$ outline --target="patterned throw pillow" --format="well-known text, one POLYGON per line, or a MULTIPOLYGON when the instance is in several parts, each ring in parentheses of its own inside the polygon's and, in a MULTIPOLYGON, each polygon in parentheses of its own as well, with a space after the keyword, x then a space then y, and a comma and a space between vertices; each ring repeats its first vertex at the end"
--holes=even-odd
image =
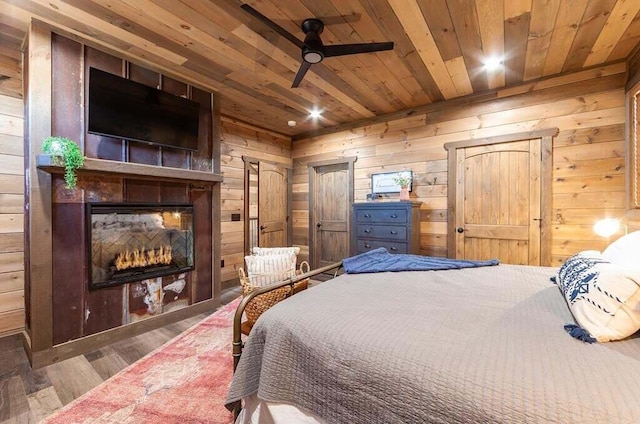
POLYGON ((561 290, 574 317, 579 326, 568 325, 564 327, 573 336, 589 342, 604 342, 622 339, 631 335, 640 329, 640 269, 624 268, 610 262, 597 251, 584 251, 569 258, 559 269, 556 278, 556 282, 561 290))
POLYGON ((296 255, 292 253, 287 254, 257 255, 244 256, 247 267, 247 275, 252 285, 258 286, 262 287, 280 282, 295 276, 296 270, 296 255))

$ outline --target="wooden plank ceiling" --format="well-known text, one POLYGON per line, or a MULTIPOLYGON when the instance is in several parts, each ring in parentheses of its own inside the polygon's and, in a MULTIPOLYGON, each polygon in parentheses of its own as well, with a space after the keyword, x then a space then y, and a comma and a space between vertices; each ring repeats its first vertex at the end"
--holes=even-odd
POLYGON ((132 60, 171 75, 187 79, 222 94, 222 114, 287 135, 294 135, 408 109, 419 106, 627 59, 640 42, 640 0, 246 0, 250 5, 302 40, 304 36, 299 24, 306 18, 315 17, 328 23, 321 37, 325 44, 394 41, 396 47, 391 51, 329 58, 311 67, 299 88, 292 89, 291 84, 300 64, 300 49, 240 8, 241 0, 0 0, 0 61, 15 58, 29 21, 33 17, 132 60), (487 57, 502 57, 503 67, 489 72, 483 66, 487 57), (316 107, 322 111, 322 118, 314 120, 307 115, 316 107), (297 127, 286 126, 289 120, 297 121, 297 127))

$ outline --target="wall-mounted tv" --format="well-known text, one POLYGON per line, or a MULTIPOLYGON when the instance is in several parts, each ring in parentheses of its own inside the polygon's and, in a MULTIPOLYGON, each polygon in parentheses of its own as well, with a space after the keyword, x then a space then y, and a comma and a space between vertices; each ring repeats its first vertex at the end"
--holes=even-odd
POLYGON ((188 150, 197 150, 199 119, 199 103, 93 68, 89 70, 88 132, 90 133, 188 150))

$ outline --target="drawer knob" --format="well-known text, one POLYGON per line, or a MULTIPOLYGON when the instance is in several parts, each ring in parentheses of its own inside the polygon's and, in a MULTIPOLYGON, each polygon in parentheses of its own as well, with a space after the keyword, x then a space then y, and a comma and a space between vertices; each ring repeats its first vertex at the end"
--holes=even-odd
POLYGON ((399 217, 395 214, 391 214, 390 217, 392 218, 396 218, 399 217))
POLYGON ((364 247, 367 248, 372 248, 370 247, 372 246, 367 243, 365 243, 364 247))
POLYGON ((390 248, 391 251, 397 251, 398 249, 396 247, 392 246, 390 248))
POLYGON ((371 229, 366 229, 365 228, 364 233, 371 233, 371 229))
POLYGON ((371 218, 371 215, 368 213, 367 213, 363 216, 366 218, 371 218))
POLYGON ((399 234, 398 233, 397 231, 392 230, 391 229, 390 234, 395 235, 399 234))

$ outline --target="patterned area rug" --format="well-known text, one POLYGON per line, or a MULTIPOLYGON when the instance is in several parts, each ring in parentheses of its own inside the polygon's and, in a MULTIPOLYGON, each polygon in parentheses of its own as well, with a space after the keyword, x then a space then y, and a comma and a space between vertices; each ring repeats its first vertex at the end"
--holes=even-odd
POLYGON ((191 328, 61 409, 44 421, 49 424, 61 423, 232 423, 232 415, 223 405, 232 376, 232 362, 231 349, 233 316, 240 299, 236 299, 191 328))

